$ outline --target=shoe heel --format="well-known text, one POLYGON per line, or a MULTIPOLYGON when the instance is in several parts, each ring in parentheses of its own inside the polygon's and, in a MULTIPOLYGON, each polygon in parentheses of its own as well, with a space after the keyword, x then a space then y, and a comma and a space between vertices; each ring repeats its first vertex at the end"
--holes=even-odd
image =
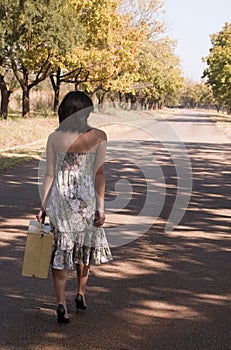
POLYGON ((84 304, 83 297, 82 295, 78 293, 75 299, 75 301, 77 313, 79 312, 79 308, 81 310, 86 310, 86 307, 88 307, 84 304))
POLYGON ((59 304, 56 311, 57 313, 57 322, 58 324, 67 323, 69 322, 69 318, 66 318, 64 317, 65 313, 65 309, 63 305, 61 304, 59 304))

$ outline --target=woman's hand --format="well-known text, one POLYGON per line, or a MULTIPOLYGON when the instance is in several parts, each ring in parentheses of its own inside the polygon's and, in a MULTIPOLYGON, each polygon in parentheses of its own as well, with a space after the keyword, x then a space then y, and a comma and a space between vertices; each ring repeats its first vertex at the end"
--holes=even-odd
POLYGON ((38 215, 36 215, 37 221, 41 223, 41 222, 44 223, 46 215, 46 212, 44 208, 41 208, 39 211, 38 215))
POLYGON ((104 224, 105 220, 105 216, 104 212, 100 211, 96 211, 95 213, 95 217, 94 222, 95 226, 102 226, 104 224))

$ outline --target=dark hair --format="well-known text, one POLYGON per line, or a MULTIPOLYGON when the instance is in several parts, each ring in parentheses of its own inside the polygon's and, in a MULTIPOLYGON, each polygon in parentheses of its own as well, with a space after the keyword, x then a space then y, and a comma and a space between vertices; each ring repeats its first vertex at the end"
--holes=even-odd
POLYGON ((76 131, 81 132, 86 131, 89 127, 87 123, 87 120, 90 114, 94 110, 93 103, 90 97, 85 93, 81 91, 71 91, 64 97, 58 109, 59 122, 60 124, 57 130, 60 131, 76 131))

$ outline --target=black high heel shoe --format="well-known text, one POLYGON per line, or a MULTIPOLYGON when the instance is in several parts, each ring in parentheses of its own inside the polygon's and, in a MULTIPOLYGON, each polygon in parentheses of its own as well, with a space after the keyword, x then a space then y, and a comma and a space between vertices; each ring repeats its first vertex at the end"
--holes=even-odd
POLYGON ((77 313, 79 309, 84 310, 86 310, 87 307, 85 303, 84 302, 83 297, 84 296, 78 293, 76 297, 75 298, 76 307, 77 311, 77 313))
POLYGON ((59 304, 56 311, 57 313, 57 321, 59 324, 63 323, 67 323, 71 320, 68 318, 64 317, 65 313, 65 309, 63 305, 61 304, 59 304))

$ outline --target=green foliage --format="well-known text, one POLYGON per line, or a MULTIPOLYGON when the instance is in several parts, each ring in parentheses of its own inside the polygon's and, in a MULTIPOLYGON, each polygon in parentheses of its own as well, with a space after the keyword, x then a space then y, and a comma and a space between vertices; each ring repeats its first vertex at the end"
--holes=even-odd
POLYGON ((204 75, 207 79, 207 83, 211 86, 216 103, 220 106, 225 106, 230 114, 231 110, 231 48, 231 23, 225 23, 224 27, 222 28, 220 32, 211 35, 211 39, 212 47, 208 56, 203 60, 207 62, 208 67, 204 71, 204 75))
POLYGON ((139 82, 148 82, 150 86, 146 87, 143 91, 143 96, 151 96, 157 101, 161 101, 162 104, 169 100, 171 96, 175 94, 179 89, 182 86, 183 80, 179 66, 179 61, 178 57, 174 53, 175 43, 167 38, 162 38, 153 42, 146 43, 140 53, 139 58, 140 62, 139 71, 139 82))
POLYGON ((182 78, 179 66, 179 59, 174 55, 175 43, 164 35, 164 27, 161 17, 163 10, 163 2, 159 0, 122 0, 40 0, 2 0, 0 6, 0 64, 7 69, 12 69, 23 91, 23 115, 28 112, 29 90, 50 75, 55 94, 57 107, 60 86, 61 82, 75 83, 75 87, 85 90, 90 93, 100 90, 104 93, 110 91, 114 97, 116 92, 123 94, 129 94, 138 98, 148 98, 161 103, 170 103, 171 97, 175 98, 176 93, 182 84, 182 78))
POLYGON ((113 89, 124 91, 131 88, 134 81, 133 77, 137 68, 137 61, 136 63, 138 41, 142 39, 140 30, 131 26, 127 21, 127 17, 122 15, 117 12, 118 0, 112 0, 109 1, 105 0, 98 1, 88 0, 83 1, 71 0, 77 10, 79 20, 84 29, 85 39, 83 43, 78 44, 72 52, 65 57, 64 64, 62 68, 61 81, 77 83, 77 85, 91 93, 99 88, 106 90, 113 89))
POLYGON ((39 1, 35 0, 3 0, 0 5, 0 32, 1 36, 0 45, 0 61, 2 66, 12 69, 24 92, 29 90, 47 77, 50 72, 63 61, 63 56, 72 50, 82 33, 77 20, 74 15, 74 10, 68 1, 54 0, 43 0, 39 1))
POLYGON ((61 81, 72 82, 91 93, 100 89, 104 91, 110 91, 113 96, 116 90, 123 94, 128 93, 136 94, 135 87, 137 83, 144 83, 152 86, 144 89, 143 93, 163 101, 179 87, 182 81, 178 58, 174 54, 175 44, 167 38, 158 39, 157 35, 163 33, 164 27, 158 18, 163 9, 163 3, 159 0, 150 0, 146 2, 135 0, 122 1, 117 12, 118 1, 114 0, 109 1, 103 0, 96 2, 92 0, 81 1, 77 0, 71 0, 79 13, 79 20, 84 28, 86 39, 83 45, 79 45, 67 56, 62 70, 61 81))
POLYGON ((3 45, 2 56, 6 57, 5 65, 14 66, 20 71, 26 69, 34 74, 39 73, 42 67, 59 62, 61 56, 72 49, 79 37, 76 24, 76 18, 74 18, 73 13, 64 1, 56 0, 43 0, 39 2, 35 0, 13 1, 7 1, 1 2, 1 39, 3 45))
POLYGON ((213 95, 210 86, 202 82, 203 83, 197 83, 193 81, 189 80, 186 80, 179 93, 179 105, 187 108, 204 107, 208 107, 214 103, 213 95))
POLYGON ((119 24, 116 10, 118 5, 118 0, 70 0, 70 2, 75 8, 78 15, 78 19, 81 24, 84 28, 85 32, 85 47, 92 48, 90 47, 104 48, 108 46, 108 40, 111 29, 116 27, 119 24))

